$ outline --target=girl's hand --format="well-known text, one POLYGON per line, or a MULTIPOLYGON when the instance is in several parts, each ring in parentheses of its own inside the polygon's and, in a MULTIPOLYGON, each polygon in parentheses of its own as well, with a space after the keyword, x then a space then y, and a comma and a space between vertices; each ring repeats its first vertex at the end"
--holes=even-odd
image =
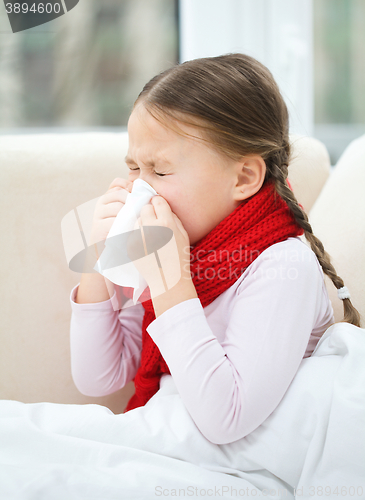
POLYGON ((90 237, 90 245, 105 240, 118 213, 125 204, 127 196, 131 191, 133 186, 133 182, 122 178, 116 178, 110 185, 106 193, 98 200, 94 213, 92 227, 90 237))
MULTIPOLYGON (((133 229, 137 229, 142 226, 141 231, 143 235, 143 226, 148 226, 165 227, 171 229, 173 233, 172 239, 158 251, 158 259, 162 267, 162 273, 157 269, 156 257, 154 253, 137 260, 133 260, 133 264, 144 278, 149 286, 152 298, 169 290, 179 282, 191 281, 190 268, 190 244, 189 237, 181 221, 172 211, 167 201, 162 196, 158 195, 152 198, 150 204, 146 205, 141 209, 140 215, 133 229)), ((129 256, 133 255, 133 244, 128 249, 129 256)))

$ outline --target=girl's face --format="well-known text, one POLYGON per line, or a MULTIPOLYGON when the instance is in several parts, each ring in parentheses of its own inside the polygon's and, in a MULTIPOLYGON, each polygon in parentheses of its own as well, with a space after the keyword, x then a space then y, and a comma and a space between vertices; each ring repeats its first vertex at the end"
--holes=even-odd
MULTIPOLYGON (((153 187, 159 195, 166 199, 171 209, 181 221, 189 236, 191 246, 206 235, 239 205, 241 200, 237 200, 237 170, 235 162, 212 150, 209 146, 197 139, 182 136, 164 126, 149 114, 142 103, 138 103, 128 121, 129 149, 126 161, 130 169, 129 178, 132 182, 139 177, 153 187)), ((179 123, 179 127, 184 131, 198 136, 197 129, 183 125, 179 123)))

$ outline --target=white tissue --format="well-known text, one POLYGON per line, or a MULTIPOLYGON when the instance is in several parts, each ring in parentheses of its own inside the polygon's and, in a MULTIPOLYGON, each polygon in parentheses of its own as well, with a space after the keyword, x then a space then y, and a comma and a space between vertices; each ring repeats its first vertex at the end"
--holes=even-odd
MULTIPOLYGON (((132 190, 127 196, 125 204, 117 215, 115 220, 107 236, 106 240, 111 237, 119 235, 133 230, 140 213, 143 206, 149 203, 152 197, 158 194, 150 185, 141 179, 135 179, 132 190)), ((148 285, 144 278, 140 274, 135 266, 131 262, 109 269, 101 270, 99 259, 95 265, 94 269, 116 285, 130 287, 134 288, 133 297, 133 303, 136 304, 139 297, 148 285)))

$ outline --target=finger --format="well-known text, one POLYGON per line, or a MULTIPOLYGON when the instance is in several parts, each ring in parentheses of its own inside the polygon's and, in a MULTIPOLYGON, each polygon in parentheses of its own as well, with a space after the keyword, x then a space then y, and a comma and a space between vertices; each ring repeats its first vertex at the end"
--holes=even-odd
POLYGON ((151 198, 151 203, 154 209, 157 219, 162 220, 160 221, 165 221, 165 226, 174 221, 173 217, 172 216, 173 213, 167 201, 162 197, 158 195, 151 198))
POLYGON ((113 188, 116 187, 128 189, 128 190, 132 188, 133 184, 133 182, 127 179, 121 178, 115 178, 110 185, 108 189, 108 190, 113 188))
POLYGON ((185 228, 184 228, 182 223, 178 217, 177 218, 176 214, 172 213, 175 223, 181 231, 185 231, 185 228))
POLYGON ((121 202, 125 205, 127 198, 127 196, 131 193, 123 188, 119 188, 121 189, 113 190, 111 191, 106 193, 103 197, 103 204, 106 204, 114 202, 121 202))
POLYGON ((178 228, 183 235, 189 240, 189 244, 190 242, 190 238, 183 224, 180 219, 175 215, 177 214, 172 213, 174 218, 175 223, 178 228))
POLYGON ((116 217, 120 210, 123 208, 124 204, 120 202, 116 202, 112 203, 109 203, 101 207, 99 214, 100 219, 103 219, 111 217, 116 217))
POLYGON ((157 218, 153 205, 149 203, 149 204, 144 205, 141 209, 140 214, 140 218, 141 222, 143 225, 147 225, 150 223, 154 223, 157 219, 157 218))
POLYGON ((109 186, 108 190, 109 189, 116 187, 123 187, 125 188, 131 181, 127 179, 118 177, 114 179, 109 186))

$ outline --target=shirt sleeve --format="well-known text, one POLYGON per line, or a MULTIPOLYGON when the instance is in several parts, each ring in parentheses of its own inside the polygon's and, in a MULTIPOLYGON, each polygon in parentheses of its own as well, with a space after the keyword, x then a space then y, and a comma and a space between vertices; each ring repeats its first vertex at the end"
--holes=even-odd
POLYGON ((142 323, 144 312, 142 304, 138 303, 129 307, 125 304, 124 308, 118 312, 113 309, 112 302, 115 298, 115 293, 111 299, 98 303, 82 304, 76 303, 75 299, 79 284, 71 290, 70 299, 72 312, 70 330, 71 362, 72 377, 77 388, 84 395, 96 397, 108 395, 120 389, 133 379, 140 364, 142 341, 142 323))
POLYGON ((295 375, 303 358, 321 304, 323 279, 315 261, 315 253, 311 258, 295 263, 282 259, 257 259, 252 265, 252 270, 242 281, 236 290, 224 339, 220 344, 209 325, 199 298, 189 299, 165 311, 146 328, 158 347, 167 364, 183 402, 201 433, 214 444, 225 444, 235 441, 247 435, 263 423, 279 404, 295 375))

